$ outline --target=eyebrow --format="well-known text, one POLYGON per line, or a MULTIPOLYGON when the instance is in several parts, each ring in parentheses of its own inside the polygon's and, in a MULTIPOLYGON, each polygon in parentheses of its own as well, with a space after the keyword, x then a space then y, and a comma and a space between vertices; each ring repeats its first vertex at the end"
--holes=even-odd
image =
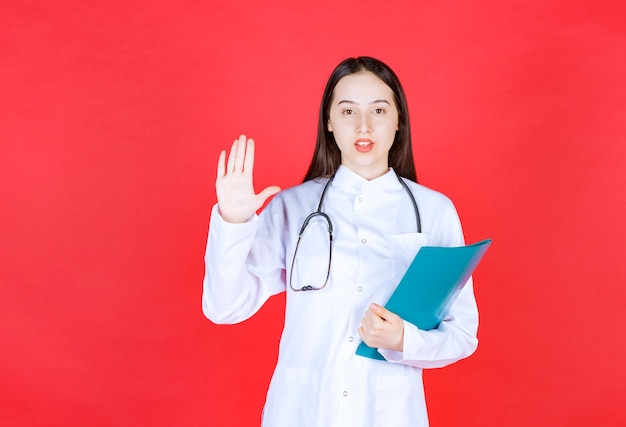
MULTIPOLYGON (((369 103, 370 105, 378 103, 385 103, 389 105, 391 105, 390 102, 384 99, 378 99, 380 100, 375 100, 369 103)), ((337 103, 337 105, 339 105, 343 103, 354 104, 358 104, 354 101, 348 100, 342 100, 337 103)))

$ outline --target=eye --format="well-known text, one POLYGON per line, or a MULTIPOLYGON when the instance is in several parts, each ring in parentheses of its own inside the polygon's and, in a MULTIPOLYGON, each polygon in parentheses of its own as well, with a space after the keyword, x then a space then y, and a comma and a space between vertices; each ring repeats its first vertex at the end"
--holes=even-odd
POLYGON ((385 112, 386 111, 382 108, 377 108, 374 110, 374 114, 380 115, 378 114, 384 114, 385 112))
POLYGON ((345 115, 353 115, 355 113, 354 110, 350 109, 346 109, 342 111, 342 114, 345 115))

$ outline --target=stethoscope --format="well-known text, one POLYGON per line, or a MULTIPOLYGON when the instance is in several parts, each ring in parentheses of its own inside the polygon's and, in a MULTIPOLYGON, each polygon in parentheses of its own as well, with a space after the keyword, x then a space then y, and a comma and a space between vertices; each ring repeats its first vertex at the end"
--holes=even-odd
MULTIPOLYGON (((322 212, 322 206, 328 189, 334 178, 334 173, 325 185, 321 194, 318 206, 316 211, 308 215, 304 221, 300 229, 296 246, 292 260, 289 279, 289 285, 292 290, 297 292, 301 291, 320 290, 326 287, 329 278, 332 254, 333 232, 333 225, 331 219, 326 213, 322 212), (310 221, 317 217, 323 218, 326 222, 329 238, 329 247, 328 266, 326 276, 324 282, 321 286, 305 285, 300 288, 294 288, 292 283, 293 273, 296 257, 302 237, 310 221)), ((398 180, 410 198, 413 206, 416 222, 417 233, 421 233, 421 219, 419 210, 415 199, 406 182, 394 171, 398 180)))

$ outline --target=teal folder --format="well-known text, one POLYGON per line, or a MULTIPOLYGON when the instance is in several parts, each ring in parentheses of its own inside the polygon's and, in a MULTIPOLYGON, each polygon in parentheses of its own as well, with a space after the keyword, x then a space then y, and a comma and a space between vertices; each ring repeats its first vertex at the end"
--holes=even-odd
MULTIPOLYGON (((448 310, 470 277, 491 243, 490 239, 473 244, 459 247, 423 246, 417 253, 410 265, 385 307, 422 330, 428 330, 436 328, 445 317, 448 310)), ((374 359, 386 360, 377 350, 362 342, 357 349, 356 354, 374 359)))

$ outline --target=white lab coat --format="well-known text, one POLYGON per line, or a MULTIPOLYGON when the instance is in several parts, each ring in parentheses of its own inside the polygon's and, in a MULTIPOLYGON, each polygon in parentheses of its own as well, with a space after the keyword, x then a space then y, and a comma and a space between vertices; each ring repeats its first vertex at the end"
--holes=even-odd
MULTIPOLYGON (((360 340, 357 330, 370 303, 385 303, 420 247, 426 245, 457 246, 465 244, 461 227, 453 202, 443 195, 418 184, 407 181, 419 207, 423 233, 417 235, 414 211, 409 198, 392 171, 370 182, 342 166, 328 189, 322 210, 330 216, 334 225, 331 274, 327 286, 320 291, 294 292, 289 285, 289 273, 299 230, 306 216, 315 211, 326 179, 313 180, 278 193, 260 215, 243 224, 228 224, 221 218, 217 205, 213 208, 205 259, 206 272, 203 285, 203 313, 215 323, 236 323, 251 317, 270 296, 286 291, 286 312, 277 365, 269 387, 263 417, 264 427, 343 427, 354 426, 415 427, 428 425, 422 381, 422 369, 446 366, 473 353, 477 345, 478 316, 471 279, 452 306, 446 319, 435 330, 423 331, 405 321, 404 352, 379 350, 388 361, 379 361, 355 355, 360 340)), ((302 245, 297 256, 310 261, 314 275, 327 270, 327 249, 317 250, 302 245)), ((326 229, 320 228, 317 234, 327 239, 326 229)), ((294 287, 303 280, 294 276, 294 287)))

